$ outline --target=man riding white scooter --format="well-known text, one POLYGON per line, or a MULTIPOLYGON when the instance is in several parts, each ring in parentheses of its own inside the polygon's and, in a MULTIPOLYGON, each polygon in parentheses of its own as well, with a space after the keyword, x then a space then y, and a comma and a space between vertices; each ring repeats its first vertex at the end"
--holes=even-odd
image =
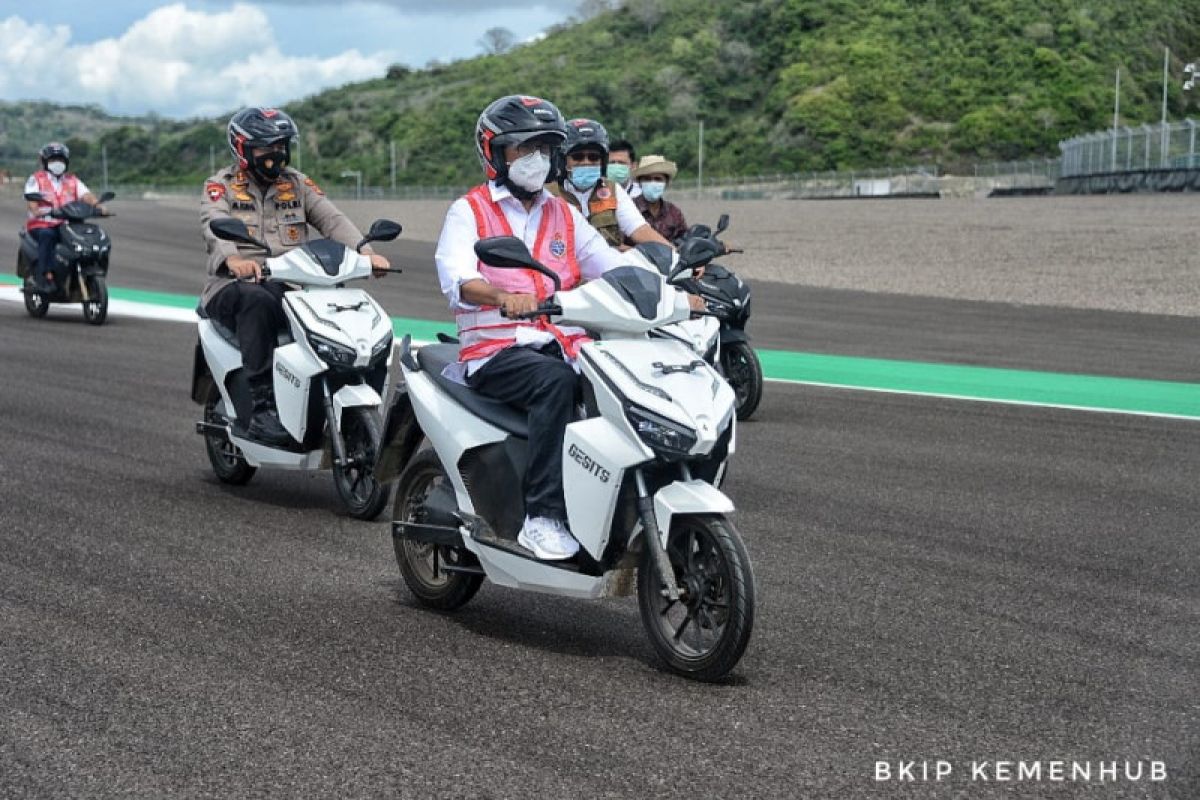
POLYGON ((450 365, 456 379, 485 395, 527 411, 530 420, 528 466, 523 485, 526 517, 517 542, 542 559, 566 559, 575 555, 579 545, 567 529, 562 473, 563 437, 574 412, 577 377, 571 362, 586 337, 582 329, 552 326, 546 318, 515 319, 532 311, 555 290, 548 278, 530 270, 499 269, 481 263, 473 247, 482 238, 512 234, 522 239, 539 261, 555 272, 564 291, 622 265, 621 257, 574 207, 544 189, 554 154, 566 138, 565 122, 559 110, 546 99, 512 95, 494 101, 481 113, 475 128, 475 145, 487 181, 454 202, 447 214, 435 253, 440 285, 456 315, 461 347, 458 363, 450 365))
MULTIPOLYGON (((228 122, 227 137, 235 162, 207 179, 201 201, 201 227, 208 251, 208 281, 200 301, 205 310, 215 320, 236 333, 253 399, 253 412, 245 431, 247 436, 272 446, 286 446, 294 440, 281 423, 276 411, 271 368, 277 333, 286 323, 280 300, 286 288, 278 282, 264 282, 261 267, 263 252, 254 246, 217 239, 209 227, 213 220, 230 216, 244 221, 251 236, 265 242, 276 256, 307 242, 309 224, 326 237, 353 248, 364 238, 354 224, 328 200, 312 180, 289 166, 291 141, 299 135, 292 117, 277 109, 253 107, 237 112, 228 122)), ((364 247, 377 277, 389 268, 388 260, 364 247)))

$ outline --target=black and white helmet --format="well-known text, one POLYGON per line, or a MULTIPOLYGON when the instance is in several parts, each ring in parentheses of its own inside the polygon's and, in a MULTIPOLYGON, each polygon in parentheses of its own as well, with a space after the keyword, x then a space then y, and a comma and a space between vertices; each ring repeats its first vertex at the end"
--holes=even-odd
POLYGON ((298 136, 298 127, 287 113, 273 108, 251 107, 238 112, 230 119, 227 130, 230 149, 237 160, 240 169, 245 170, 250 167, 250 151, 256 147, 265 147, 281 141, 285 144, 286 160, 290 162, 290 148, 291 140, 298 136))
POLYGON ((566 138, 565 123, 562 115, 554 104, 537 97, 518 95, 510 95, 498 99, 489 104, 478 119, 475 132, 475 142, 478 157, 488 180, 503 180, 507 175, 506 147, 539 137, 550 139, 556 147, 566 138))
POLYGON ((42 168, 46 169, 51 159, 60 159, 69 165, 70 154, 69 149, 66 145, 59 142, 49 142, 41 149, 39 153, 42 168))
POLYGON ((597 121, 584 118, 578 118, 567 121, 566 138, 562 147, 562 153, 566 155, 579 150, 592 149, 600 150, 601 155, 601 169, 603 175, 607 171, 609 151, 609 139, 606 129, 597 121))

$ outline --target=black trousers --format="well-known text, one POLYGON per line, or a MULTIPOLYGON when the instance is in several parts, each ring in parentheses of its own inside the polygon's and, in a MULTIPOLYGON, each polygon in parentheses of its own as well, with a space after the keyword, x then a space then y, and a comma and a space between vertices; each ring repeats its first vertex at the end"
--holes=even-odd
POLYGON ((61 238, 59 226, 47 228, 35 228, 28 231, 38 245, 38 257, 36 267, 34 271, 34 277, 44 280, 47 275, 56 274, 54 269, 55 263, 55 249, 61 238))
POLYGON ((277 333, 288 323, 282 307, 282 298, 287 289, 279 282, 254 283, 239 281, 223 288, 209 300, 205 307, 209 316, 236 332, 247 378, 250 382, 270 385, 273 354, 277 340, 277 333))
POLYGON ((563 440, 566 428, 573 418, 578 377, 573 368, 562 359, 559 345, 552 344, 540 350, 524 347, 510 347, 500 352, 467 379, 471 388, 487 396, 528 411, 529 424, 527 467, 523 488, 527 517, 541 516, 567 522, 562 476, 563 440))

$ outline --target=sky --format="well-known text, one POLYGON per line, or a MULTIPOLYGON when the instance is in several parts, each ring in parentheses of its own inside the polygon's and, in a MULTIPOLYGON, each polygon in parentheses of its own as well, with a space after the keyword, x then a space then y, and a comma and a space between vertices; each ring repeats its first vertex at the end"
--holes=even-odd
POLYGON ((433 60, 446 62, 482 53, 479 41, 486 30, 496 26, 510 29, 519 41, 529 39, 574 14, 580 0, 299 0, 59 0, 39 3, 16 0, 0 0, 0 100, 47 100, 58 103, 95 104, 114 114, 156 114, 173 118, 217 115, 245 105, 279 105, 341 84, 382 76, 391 63, 420 67, 433 60))

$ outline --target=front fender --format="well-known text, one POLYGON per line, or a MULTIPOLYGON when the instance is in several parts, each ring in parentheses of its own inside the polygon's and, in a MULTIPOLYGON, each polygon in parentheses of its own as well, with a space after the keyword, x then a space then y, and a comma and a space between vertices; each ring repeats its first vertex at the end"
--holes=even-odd
POLYGON ((378 393, 370 385, 360 384, 345 385, 335 393, 332 398, 336 415, 340 421, 345 409, 355 407, 378 407, 382 402, 378 393))
POLYGON ((402 383, 396 386, 385 420, 381 443, 374 472, 376 479, 385 485, 395 480, 407 464, 423 437, 423 433, 417 421, 406 385, 402 383))
POLYGON ((732 501, 718 489, 711 484, 701 480, 677 481, 662 488, 654 496, 653 501, 656 520, 664 546, 670 531, 672 519, 675 515, 688 514, 703 514, 722 515, 731 513, 735 510, 732 501))
POLYGON ((722 345, 730 344, 740 342, 749 343, 750 339, 746 332, 742 329, 727 325, 723 325, 720 332, 720 341, 722 345))

